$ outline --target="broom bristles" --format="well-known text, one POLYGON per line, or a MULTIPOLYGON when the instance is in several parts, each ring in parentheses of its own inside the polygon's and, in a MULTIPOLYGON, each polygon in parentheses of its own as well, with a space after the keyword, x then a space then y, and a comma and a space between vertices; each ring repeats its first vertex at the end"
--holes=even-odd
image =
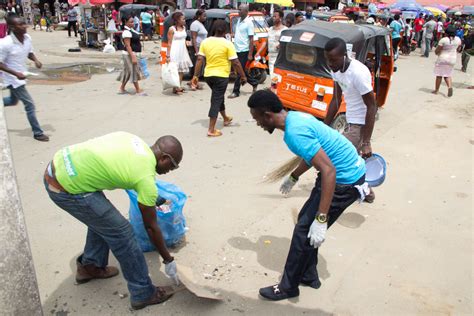
POLYGON ((280 180, 284 177, 290 173, 299 165, 302 160, 303 159, 297 156, 293 158, 292 158, 266 175, 263 180, 264 183, 274 183, 280 180))

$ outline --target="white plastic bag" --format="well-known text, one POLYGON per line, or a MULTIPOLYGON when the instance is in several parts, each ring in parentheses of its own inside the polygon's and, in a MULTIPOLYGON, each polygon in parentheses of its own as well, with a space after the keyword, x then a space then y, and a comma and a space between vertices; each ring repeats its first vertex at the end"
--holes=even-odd
POLYGON ((116 50, 115 49, 111 44, 110 39, 105 39, 107 40, 104 40, 105 45, 106 44, 103 50, 104 53, 115 53, 116 50))
POLYGON ((178 68, 177 64, 173 62, 169 62, 162 65, 162 80, 163 90, 165 90, 171 88, 179 88, 180 86, 180 82, 179 77, 178 68))

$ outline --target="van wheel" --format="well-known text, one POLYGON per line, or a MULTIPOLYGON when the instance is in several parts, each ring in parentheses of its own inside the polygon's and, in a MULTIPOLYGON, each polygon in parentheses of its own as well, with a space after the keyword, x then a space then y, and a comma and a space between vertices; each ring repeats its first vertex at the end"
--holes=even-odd
POLYGON ((339 114, 333 121, 331 124, 331 127, 336 130, 340 133, 342 134, 346 128, 347 124, 346 118, 346 114, 339 114))
POLYGON ((252 68, 249 72, 249 77, 251 78, 259 84, 263 84, 265 82, 267 75, 265 70, 264 69, 256 68, 252 68))

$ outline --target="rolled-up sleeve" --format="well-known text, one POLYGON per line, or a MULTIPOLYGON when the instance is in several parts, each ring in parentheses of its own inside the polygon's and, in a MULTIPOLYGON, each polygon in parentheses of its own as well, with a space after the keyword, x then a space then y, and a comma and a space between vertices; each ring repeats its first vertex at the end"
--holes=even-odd
POLYGON ((135 191, 137 192, 138 198, 138 202, 143 205, 148 206, 155 206, 157 198, 158 198, 158 191, 156 186, 154 177, 152 176, 143 179, 139 181, 135 187, 135 191))

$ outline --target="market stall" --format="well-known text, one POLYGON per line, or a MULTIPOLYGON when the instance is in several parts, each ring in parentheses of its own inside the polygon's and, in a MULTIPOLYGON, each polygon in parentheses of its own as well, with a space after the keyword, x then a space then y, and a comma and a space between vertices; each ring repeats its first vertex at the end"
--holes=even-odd
MULTIPOLYGON (((110 31, 108 28, 109 17, 110 13, 108 7, 109 4, 113 4, 116 0, 68 0, 70 5, 77 5, 78 12, 80 16, 79 28, 81 36, 81 40, 78 44, 82 47, 89 47, 100 48, 104 46, 104 40, 110 37, 110 31)), ((130 3, 134 0, 120 0, 117 2, 126 3, 130 3)))
POLYGON ((79 6, 80 10, 81 20, 80 30, 84 30, 81 33, 81 39, 80 46, 85 47, 94 47, 99 48, 103 46, 103 42, 107 37, 107 29, 106 31, 107 19, 105 5, 96 5, 86 4, 79 6))

